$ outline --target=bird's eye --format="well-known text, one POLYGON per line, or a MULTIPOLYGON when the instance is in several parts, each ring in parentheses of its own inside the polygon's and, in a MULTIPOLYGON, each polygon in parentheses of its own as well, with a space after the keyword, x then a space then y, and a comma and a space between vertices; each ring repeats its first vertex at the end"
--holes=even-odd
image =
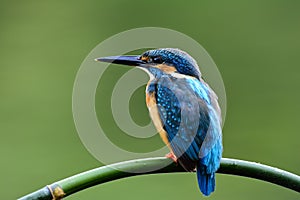
POLYGON ((161 57, 157 56, 159 57, 155 57, 152 59, 154 63, 162 63, 162 61, 161 57))

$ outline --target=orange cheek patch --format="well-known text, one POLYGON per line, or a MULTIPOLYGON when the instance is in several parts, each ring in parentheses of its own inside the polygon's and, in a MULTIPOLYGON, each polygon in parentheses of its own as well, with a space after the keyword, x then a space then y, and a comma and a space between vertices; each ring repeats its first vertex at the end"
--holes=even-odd
POLYGON ((174 66, 170 66, 163 64, 159 64, 161 65, 157 65, 156 68, 158 68, 164 72, 168 73, 172 73, 177 71, 175 67, 174 66))

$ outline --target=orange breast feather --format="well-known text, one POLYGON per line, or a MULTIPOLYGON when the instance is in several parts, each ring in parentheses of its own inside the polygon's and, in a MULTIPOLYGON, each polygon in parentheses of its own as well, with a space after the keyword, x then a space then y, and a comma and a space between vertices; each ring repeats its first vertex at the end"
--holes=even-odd
POLYGON ((147 105, 150 115, 151 118, 164 143, 168 146, 171 151, 173 150, 170 147, 169 140, 168 140, 166 131, 164 130, 162 122, 158 112, 158 110, 155 97, 155 93, 153 92, 154 93, 146 94, 146 101, 147 105))

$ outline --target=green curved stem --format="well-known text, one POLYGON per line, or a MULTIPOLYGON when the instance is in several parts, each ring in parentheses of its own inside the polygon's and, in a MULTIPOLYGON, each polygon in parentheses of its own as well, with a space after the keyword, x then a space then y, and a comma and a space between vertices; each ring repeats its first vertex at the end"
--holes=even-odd
MULTIPOLYGON (((77 192, 96 185, 115 180, 127 177, 145 174, 170 173, 171 172, 184 172, 184 169, 178 165, 170 162, 170 159, 162 157, 153 158, 133 160, 114 164, 93 169, 70 177, 59 181, 21 198, 19 200, 42 200, 61 199, 77 192)), ((235 175, 249 177, 269 182, 300 192, 300 176, 291 173, 280 169, 257 163, 241 160, 225 158, 222 158, 221 162, 221 166, 217 173, 235 175)))

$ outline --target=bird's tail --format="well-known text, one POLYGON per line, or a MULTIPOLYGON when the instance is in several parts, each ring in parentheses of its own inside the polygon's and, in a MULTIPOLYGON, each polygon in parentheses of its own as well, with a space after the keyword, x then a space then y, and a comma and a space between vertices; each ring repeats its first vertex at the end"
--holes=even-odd
POLYGON ((197 165, 197 177, 198 183, 200 190, 205 196, 209 196, 215 189, 215 173, 209 174, 206 173, 206 166, 203 165, 199 162, 197 165))

